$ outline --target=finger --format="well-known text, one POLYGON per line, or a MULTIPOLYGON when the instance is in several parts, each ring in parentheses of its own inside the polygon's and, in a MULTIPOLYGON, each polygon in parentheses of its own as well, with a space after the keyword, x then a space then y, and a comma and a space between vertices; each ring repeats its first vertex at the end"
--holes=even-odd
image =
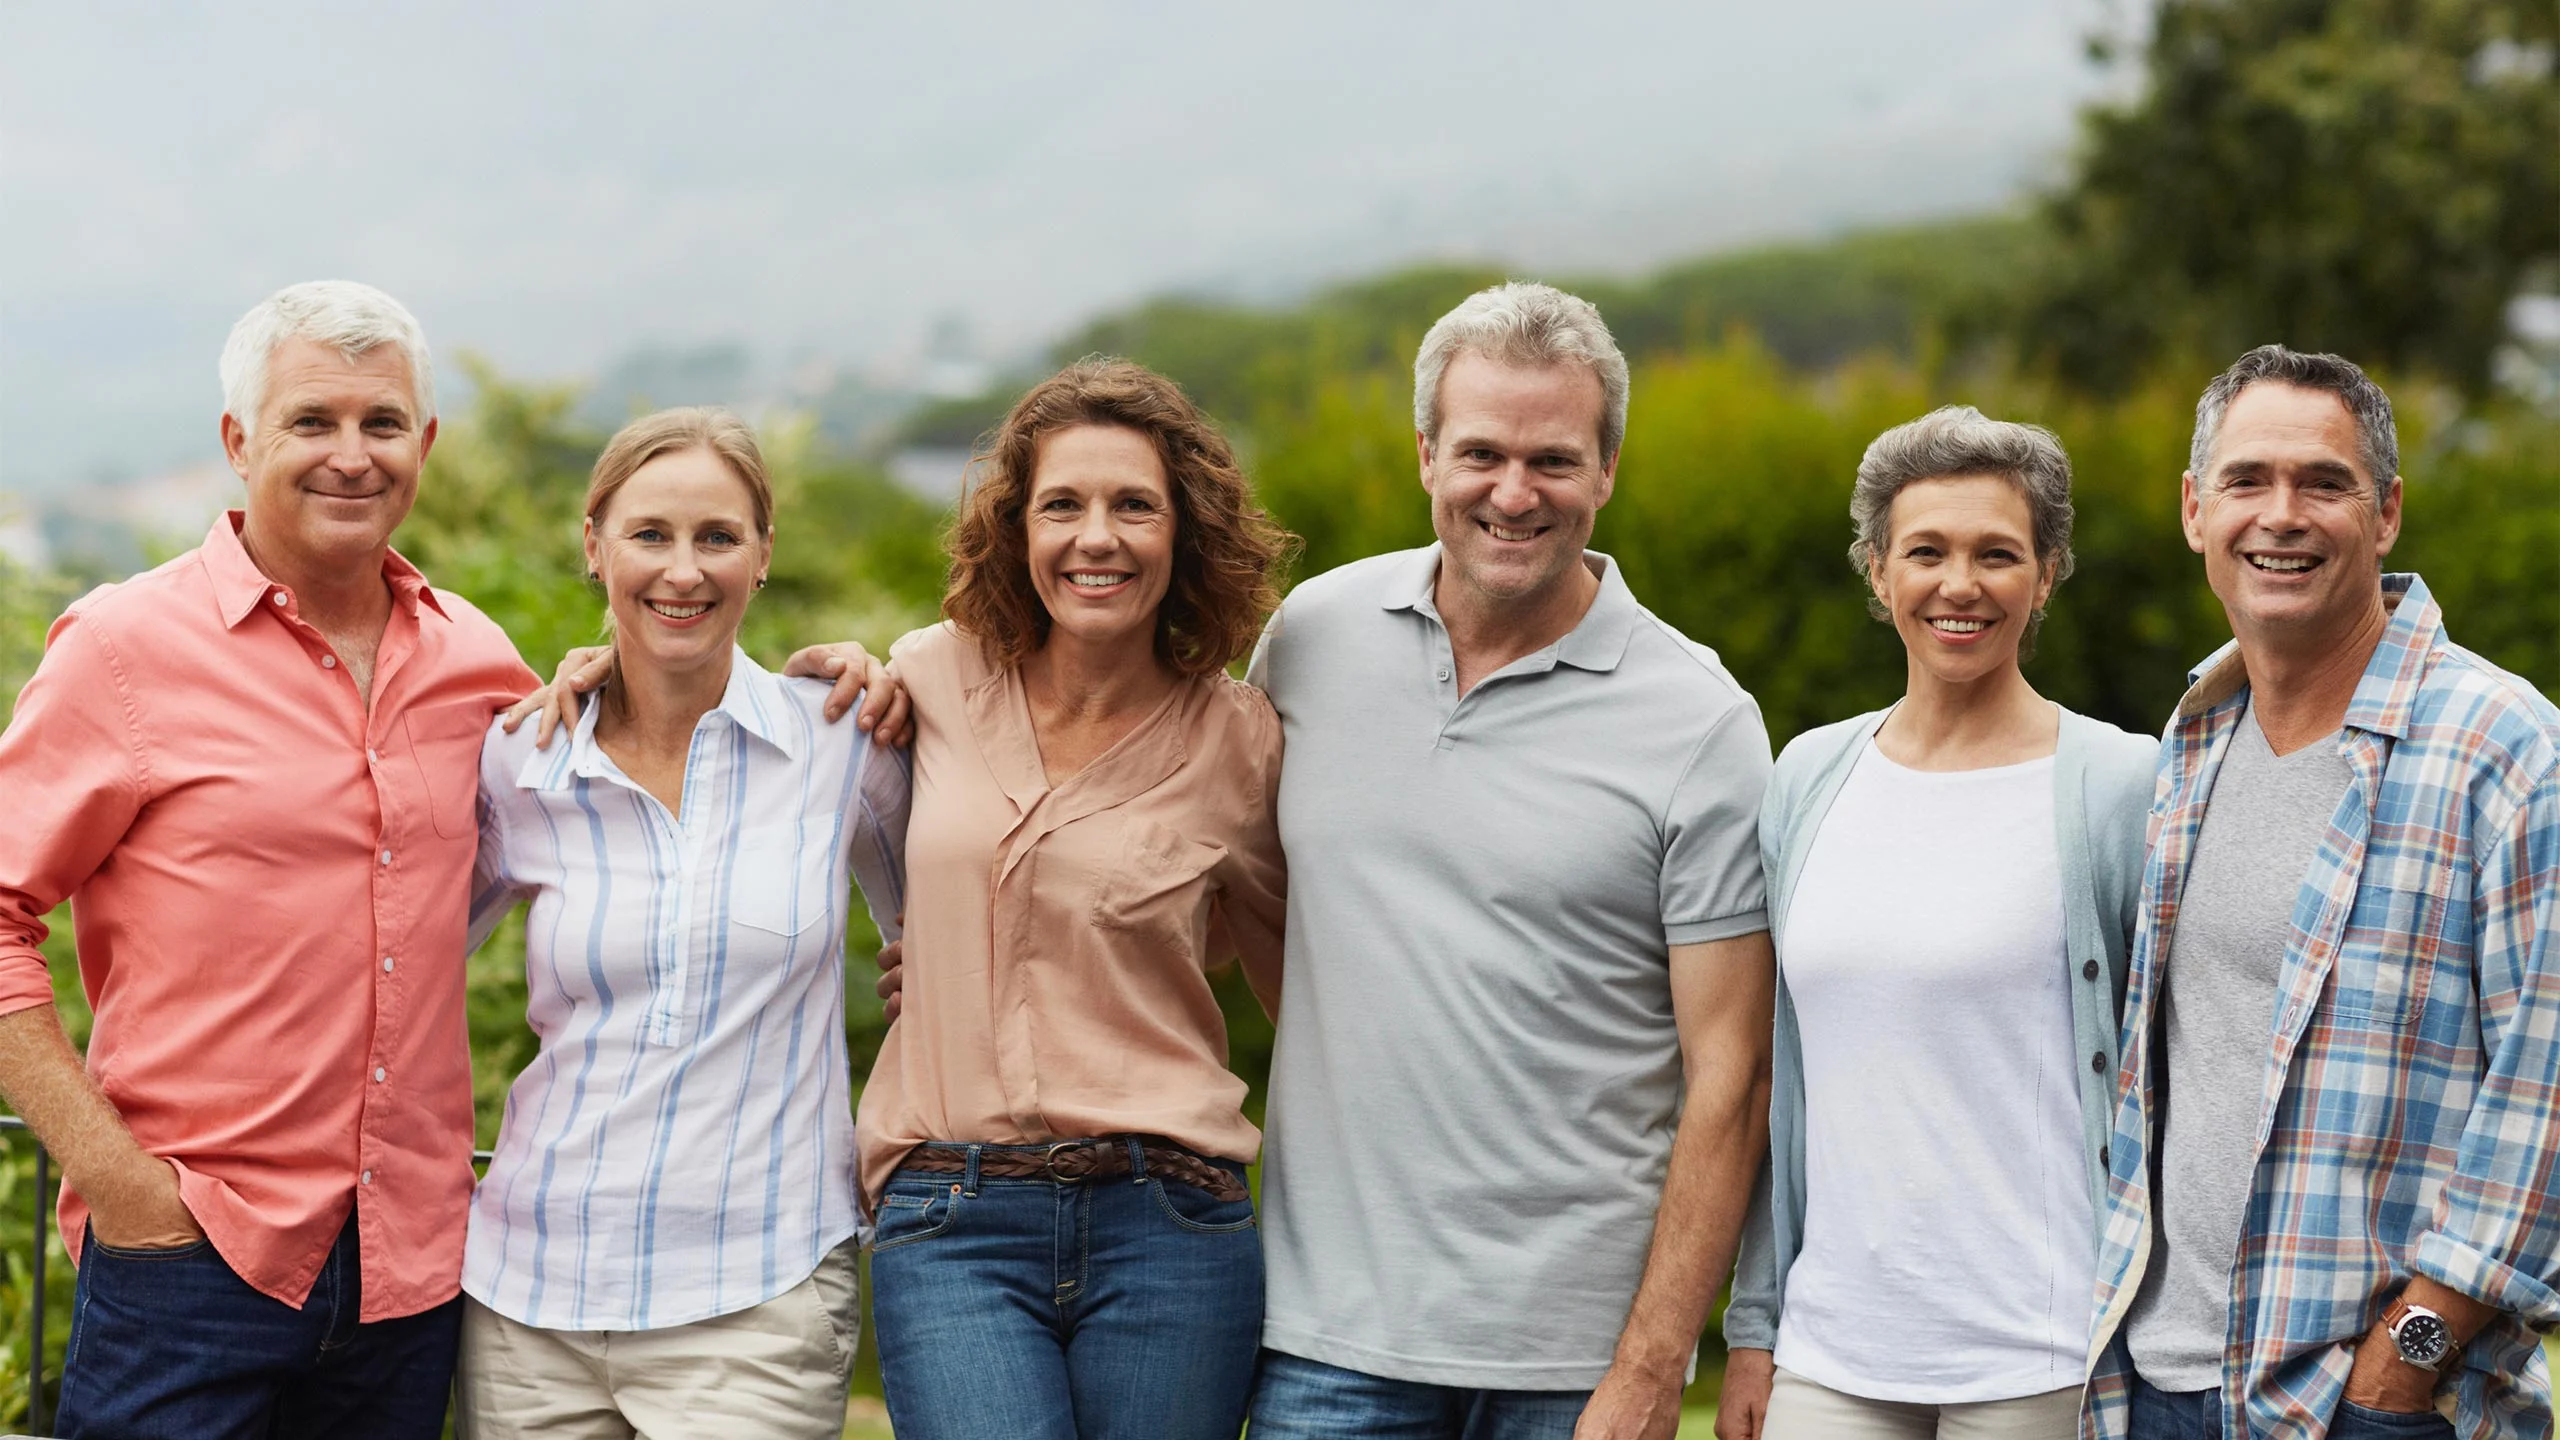
POLYGON ((566 688, 572 692, 582 693, 599 687, 612 673, 615 652, 610 647, 593 652, 592 658, 587 661, 576 675, 570 677, 566 688))
POLYGON ((882 972, 894 972, 902 965, 903 955, 903 941, 890 941, 878 952, 875 963, 882 972))
POLYGON ((830 692, 823 711, 826 720, 830 723, 838 722, 854 705, 856 699, 868 688, 869 669, 866 665, 844 664, 830 692))
POLYGON ((536 742, 536 750, 546 750, 560 722, 560 714, 557 704, 557 691, 547 693, 542 698, 543 702, 538 711, 536 742))
POLYGON ((527 716, 534 714, 539 707, 542 693, 538 691, 516 702, 505 710, 501 718, 502 728, 505 733, 513 734, 527 716))
POLYGON ((884 1005, 884 1023, 893 1024, 898 1020, 902 1012, 902 1001, 900 996, 894 994, 886 998, 884 1005))
POLYGON ((913 741, 912 706, 904 685, 892 683, 883 687, 887 697, 880 720, 873 730, 874 736, 883 743, 903 748, 913 741))

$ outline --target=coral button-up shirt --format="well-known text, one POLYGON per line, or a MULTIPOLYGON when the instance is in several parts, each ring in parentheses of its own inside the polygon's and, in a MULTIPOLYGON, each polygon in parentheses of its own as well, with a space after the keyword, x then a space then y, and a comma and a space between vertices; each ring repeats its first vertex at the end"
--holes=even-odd
POLYGON ((1274 810, 1282 744, 1278 718, 1260 691, 1219 674, 1180 683, 1155 712, 1080 772, 1053 786, 1046 777, 1018 667, 991 667, 973 642, 942 625, 905 636, 893 650, 916 709, 913 792, 908 825, 904 1003, 860 1099, 857 1127, 865 1204, 874 1200, 909 1149, 926 1140, 1017 1144, 1125 1133, 1163 1136, 1204 1154, 1250 1163, 1261 1137, 1241 1111, 1248 1087, 1227 1068, 1224 1019, 1203 970, 1235 951, 1266 994, 1277 993, 1286 881, 1274 810))
MULTIPOLYGON (((494 709, 537 684, 497 626, 392 553, 383 571, 396 600, 378 651, 370 707, 287 589, 267 580, 240 545, 236 512, 217 520, 202 546, 148 573, 84 596, 58 621, 0 745, 0 1014, 52 1003, 41 917, 70 897, 83 986, 96 1017, 86 1065, 142 1146, 176 1166, 183 1199, 223 1259, 255 1289, 299 1307, 354 1206, 361 1248, 363 1321, 416 1314, 456 1295, 471 1188, 472 1111, 463 968, 481 738, 494 709)), ((85 1202, 66 1186, 59 1215, 75 1256, 84 1236, 85 1202)))

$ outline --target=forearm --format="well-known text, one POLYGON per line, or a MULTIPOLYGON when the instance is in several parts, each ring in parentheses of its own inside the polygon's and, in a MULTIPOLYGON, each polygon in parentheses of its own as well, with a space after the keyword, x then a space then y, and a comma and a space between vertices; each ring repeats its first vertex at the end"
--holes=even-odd
POLYGON ((52 1006, 46 1003, 0 1016, 0 1093, 56 1159, 67 1185, 87 1195, 96 1183, 150 1157, 135 1140, 114 1107, 84 1069, 52 1006))
POLYGON ((1764 1071, 1721 1079, 1712 1077, 1691 1086, 1673 1148, 1645 1271, 1617 1348, 1614 1364, 1676 1381, 1690 1361, 1720 1285, 1730 1271, 1755 1180, 1766 1147, 1768 1082, 1764 1071))

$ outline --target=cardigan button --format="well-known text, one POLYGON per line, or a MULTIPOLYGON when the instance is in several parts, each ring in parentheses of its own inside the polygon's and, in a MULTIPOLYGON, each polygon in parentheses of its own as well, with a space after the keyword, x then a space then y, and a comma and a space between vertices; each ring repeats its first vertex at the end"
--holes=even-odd
POLYGON ((2085 979, 2093 981, 2099 977, 2100 969, 2097 960, 2091 959, 2084 962, 2082 972, 2085 979))
POLYGON ((2106 1072, 2106 1058, 2103 1051, 2093 1053, 2092 1060, 2092 1072, 2103 1076, 2106 1072))
POLYGON ((2111 1163, 2111 1148, 2105 1144, 2101 1146, 2100 1157, 2102 1168, 2108 1168, 2111 1163))

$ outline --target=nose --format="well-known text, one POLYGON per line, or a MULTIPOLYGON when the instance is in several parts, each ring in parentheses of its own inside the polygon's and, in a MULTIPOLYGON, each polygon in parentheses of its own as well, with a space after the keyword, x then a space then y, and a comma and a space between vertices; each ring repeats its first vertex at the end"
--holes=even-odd
POLYGON ((1970 560, 1962 557, 1955 557, 1950 559, 1941 571, 1940 588, 1942 594, 1951 601, 1963 603, 1979 596, 1981 591, 1979 570, 1970 560))
POLYGON ((689 589, 700 582, 703 576, 697 555, 689 542, 681 542, 675 547, 666 577, 669 584, 679 589, 689 589))
POLYGON ((366 439, 360 424, 349 424, 338 427, 326 463, 335 471, 350 478, 363 475, 373 467, 366 439))
POLYGON ((1495 510, 1507 516, 1521 516, 1537 508, 1539 500, 1527 463, 1517 459, 1506 462, 1497 473, 1494 487, 1487 500, 1495 510))
POLYGON ((2288 478, 2266 487, 2266 499, 2256 518, 2260 528, 2282 535, 2295 535, 2308 528, 2303 513, 2301 489, 2288 478))
POLYGON ((1116 545, 1117 537, 1112 527, 1109 507, 1095 504, 1085 510, 1076 528, 1075 542, 1079 550, 1089 553, 1107 552, 1116 545))

